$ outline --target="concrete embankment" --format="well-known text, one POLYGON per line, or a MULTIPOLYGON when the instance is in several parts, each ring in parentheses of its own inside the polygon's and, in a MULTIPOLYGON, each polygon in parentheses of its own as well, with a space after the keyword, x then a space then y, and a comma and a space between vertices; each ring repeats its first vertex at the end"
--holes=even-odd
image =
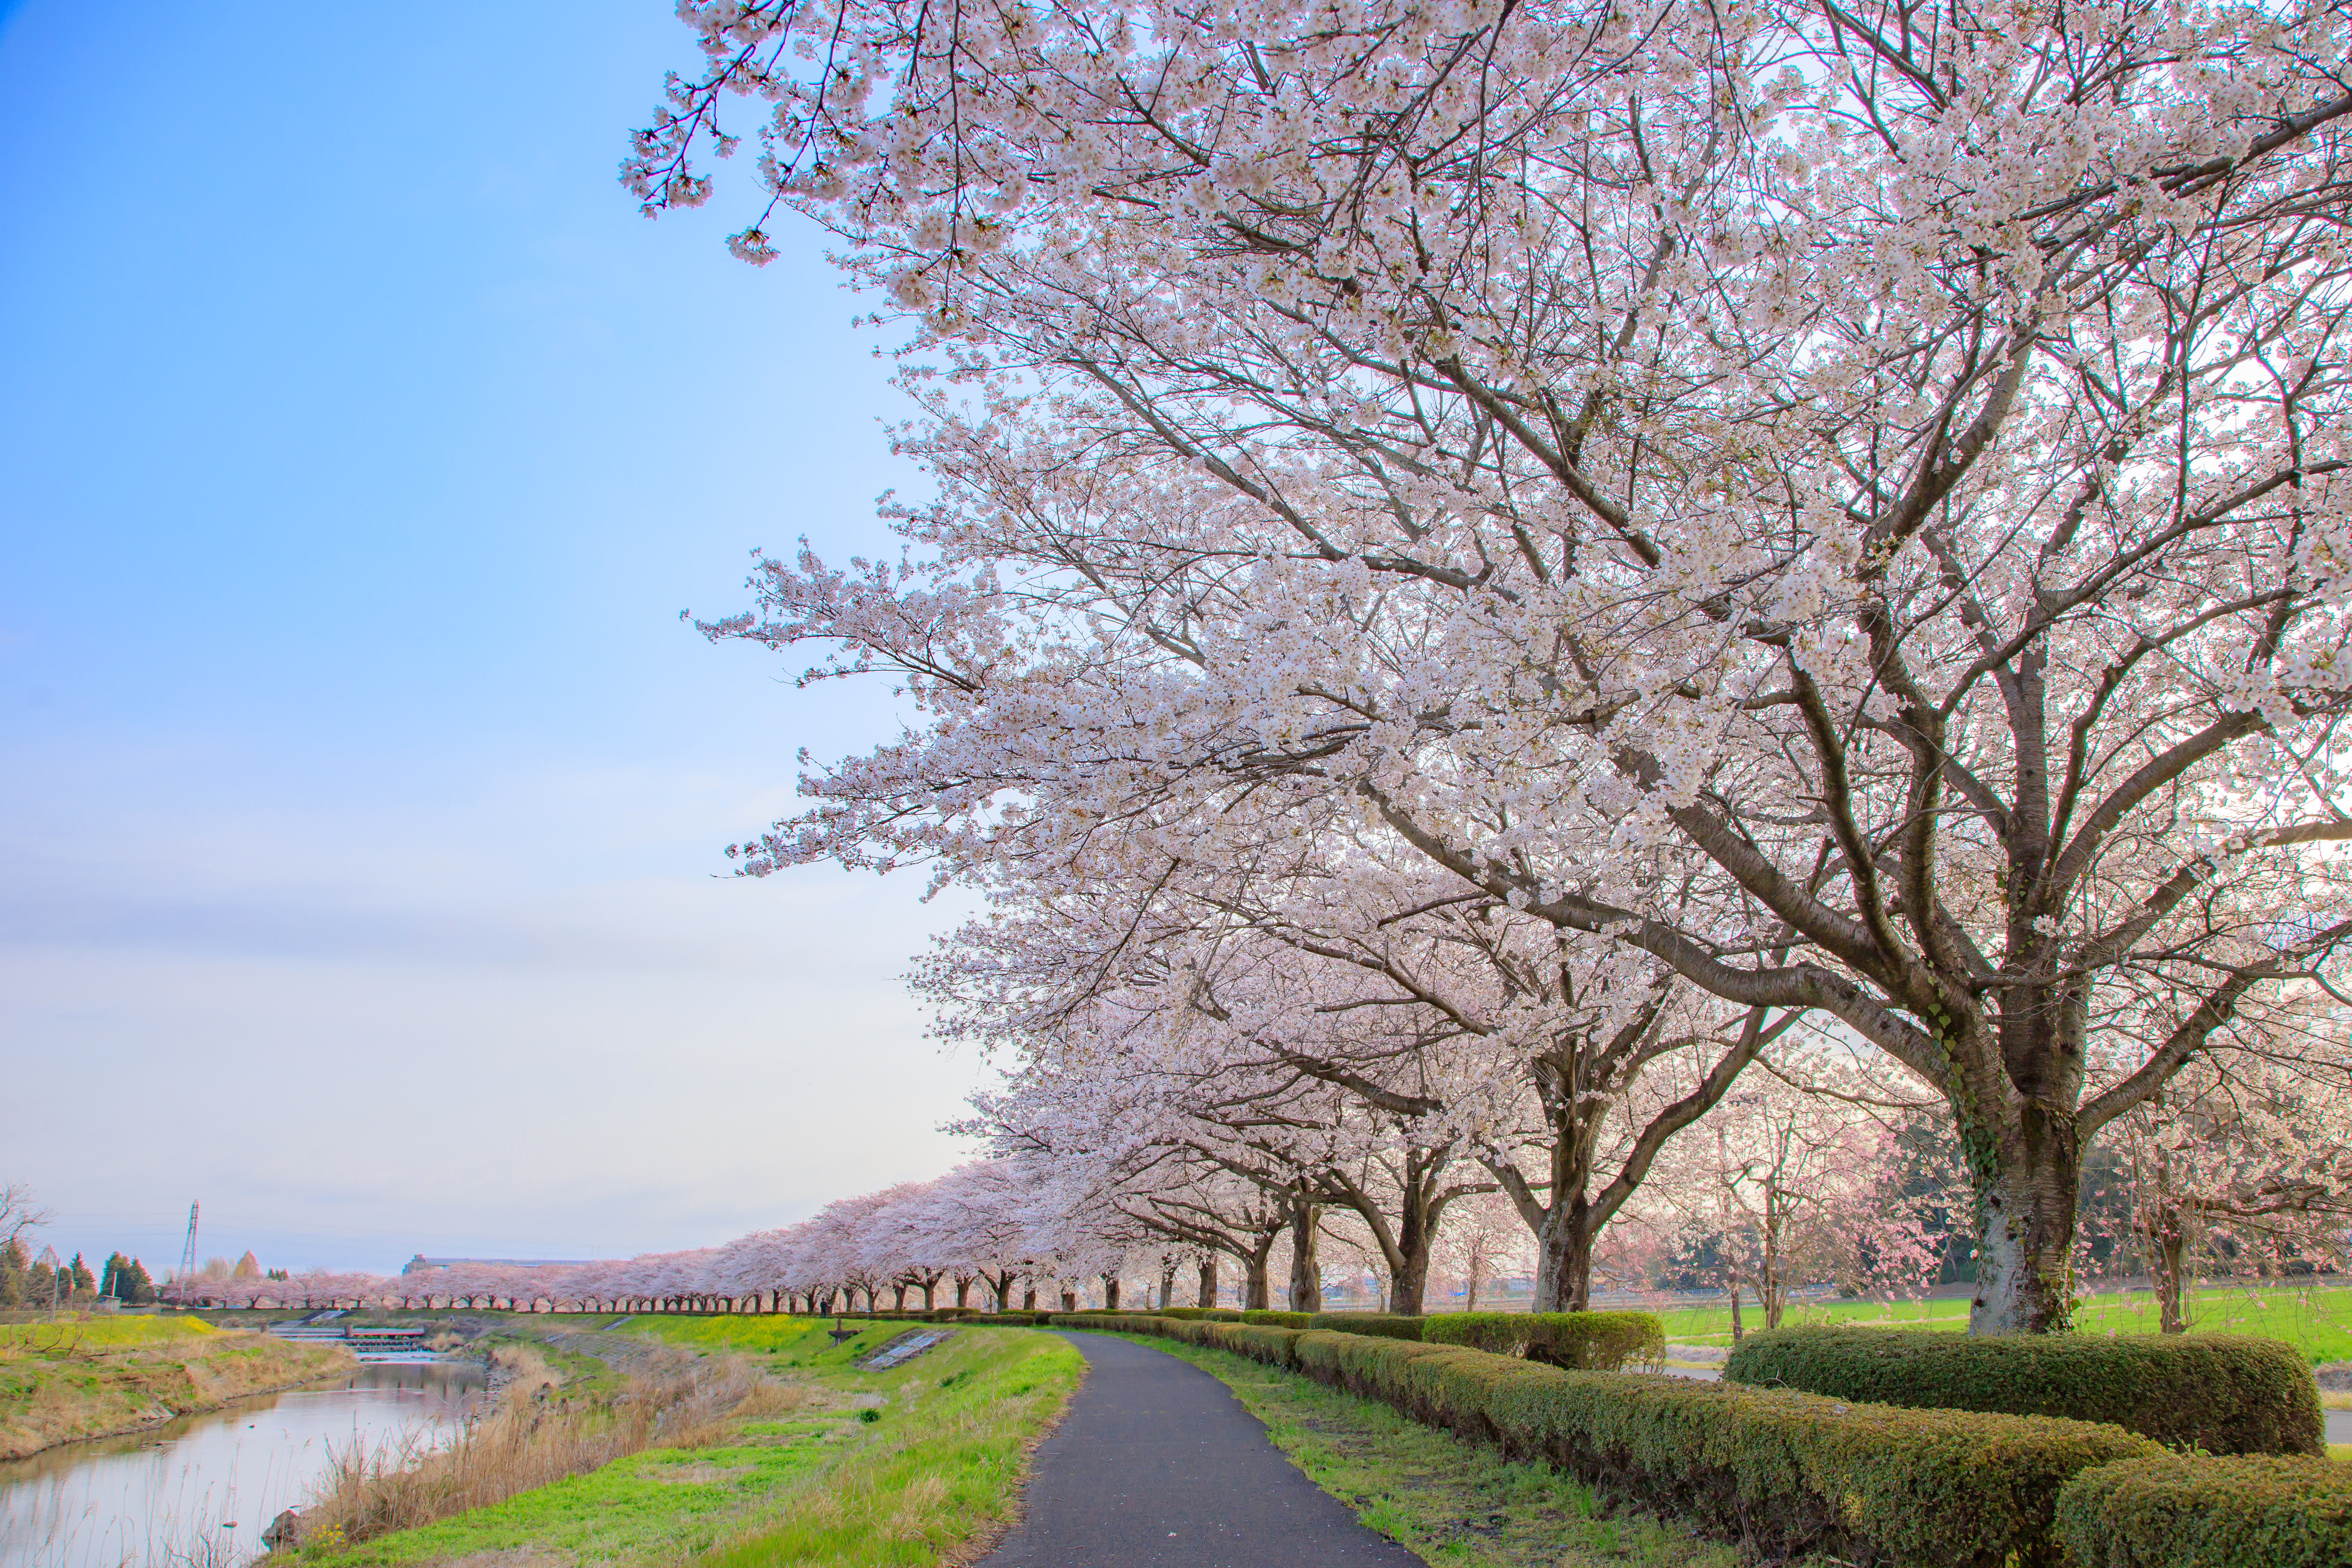
POLYGON ((191 1317, 94 1317, 0 1325, 0 1460, 21 1458, 59 1444, 133 1432, 182 1415, 215 1409, 237 1398, 293 1387, 348 1371, 359 1363, 337 1344, 290 1342, 257 1332, 223 1331, 191 1317))

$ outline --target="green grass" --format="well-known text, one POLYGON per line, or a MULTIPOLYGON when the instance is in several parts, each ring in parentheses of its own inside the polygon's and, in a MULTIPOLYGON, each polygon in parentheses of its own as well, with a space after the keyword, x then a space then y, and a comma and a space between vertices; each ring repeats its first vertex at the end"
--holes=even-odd
MULTIPOLYGON (((641 1334, 688 1346, 705 1353, 731 1352, 782 1357, 781 1364, 810 1364, 802 1359, 809 1353, 830 1349, 831 1342, 824 1331, 832 1327, 832 1320, 779 1315, 744 1315, 700 1317, 648 1316, 632 1319, 614 1331, 622 1335, 641 1334)), ((885 1339, 911 1326, 901 1323, 861 1324, 861 1340, 881 1330, 885 1339)))
POLYGON ((814 1486, 802 1489, 772 1518, 697 1560, 698 1568, 923 1568, 949 1561, 962 1561, 1007 1522, 1030 1449, 1062 1410, 1083 1374, 1083 1358, 1059 1338, 1015 1330, 965 1330, 944 1345, 892 1372, 867 1375, 898 1390, 866 1432, 870 1435, 814 1486))
MULTIPOLYGON (((2352 1286, 2294 1286, 2272 1289, 2215 1288, 2192 1292, 2189 1306, 2190 1327, 2197 1331, 2256 1334, 2284 1340, 2305 1352, 2314 1363, 2352 1359, 2352 1286)), ((1965 1299, 1907 1302, 1842 1301, 1792 1308, 1786 1321, 1790 1323, 1846 1322, 1965 1331, 1969 1304, 1965 1299)), ((2076 1319, 2079 1331, 2155 1332, 2158 1326, 2154 1298, 2146 1292, 2095 1294, 2085 1298, 2076 1319)), ((1663 1314, 1669 1342, 1677 1343, 1728 1345, 1731 1342, 1728 1306, 1684 1310, 1663 1314)), ((1743 1310, 1745 1327, 1761 1328, 1761 1310, 1743 1310)))
POLYGON ((845 1422, 835 1420, 761 1424, 740 1443, 698 1449, 656 1449, 620 1458, 600 1468, 437 1523, 379 1538, 341 1555, 306 1550, 302 1563, 359 1565, 430 1563, 482 1552, 512 1551, 598 1562, 703 1550, 716 1541, 720 1531, 773 1492, 821 1468, 829 1456, 826 1445, 845 1422))
POLYGON ((710 1447, 650 1450, 493 1505, 337 1552, 312 1548, 300 1554, 301 1568, 383 1568, 511 1552, 530 1563, 670 1564, 690 1558, 734 1568, 771 1563, 848 1568, 925 1568, 940 1563, 1006 1521, 1028 1450, 1076 1386, 1083 1361, 1061 1340, 1009 1331, 967 1330, 898 1369, 866 1373, 847 1364, 856 1355, 906 1331, 905 1323, 875 1324, 838 1350, 806 1320, 653 1319, 661 1339, 751 1356, 774 1375, 809 1390, 812 1405, 789 1419, 744 1423, 710 1447))
POLYGON ((1118 1336, 1194 1363, 1228 1385, 1283 1452, 1321 1488, 1351 1508, 1365 1523, 1433 1565, 1492 1568, 1732 1568, 1738 1561, 1735 1547, 1697 1539, 1680 1525, 1636 1513, 1615 1514, 1583 1484, 1544 1465, 1507 1462, 1494 1449, 1414 1421, 1385 1405, 1333 1390, 1295 1373, 1223 1352, 1156 1338, 1118 1336))
POLYGON ((194 1319, 155 1315, 81 1314, 61 1314, 54 1320, 0 1325, 0 1349, 24 1348, 39 1352, 50 1347, 62 1348, 78 1344, 86 1349, 149 1345, 173 1340, 214 1333, 212 1325, 194 1319))

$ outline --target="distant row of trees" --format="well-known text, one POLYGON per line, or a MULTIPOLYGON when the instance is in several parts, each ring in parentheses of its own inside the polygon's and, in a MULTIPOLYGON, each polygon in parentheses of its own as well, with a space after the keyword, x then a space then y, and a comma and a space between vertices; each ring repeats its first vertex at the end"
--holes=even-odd
POLYGON ((147 1305, 158 1300, 157 1287, 140 1259, 114 1251, 95 1275, 79 1252, 67 1261, 54 1264, 31 1257, 22 1237, 13 1237, 0 1247, 0 1309, 39 1308, 55 1303, 86 1305, 103 1299, 129 1305, 147 1305))
POLYGON ((88 1305, 104 1298, 132 1305, 152 1304, 158 1298, 157 1286, 139 1260, 118 1250, 110 1254, 95 1276, 78 1251, 69 1261, 57 1262, 53 1251, 34 1258, 26 1238, 49 1218, 47 1212, 35 1205, 31 1189, 21 1183, 0 1184, 0 1310, 71 1304, 88 1305))

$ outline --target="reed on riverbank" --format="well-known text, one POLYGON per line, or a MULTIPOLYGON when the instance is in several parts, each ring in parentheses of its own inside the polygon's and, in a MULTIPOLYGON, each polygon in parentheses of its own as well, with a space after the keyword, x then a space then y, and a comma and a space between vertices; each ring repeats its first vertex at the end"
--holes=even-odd
POLYGON ((493 1366, 505 1375, 499 1402, 439 1447, 419 1431, 338 1451, 300 1516, 299 1542, 304 1554, 331 1552, 383 1534, 424 1525, 595 1469, 616 1458, 650 1448, 704 1447, 735 1421, 782 1415, 801 1404, 802 1393, 766 1379, 742 1356, 704 1358, 684 1350, 662 1352, 611 1397, 568 1399, 544 1359, 526 1346, 500 1345, 492 1352, 493 1366))

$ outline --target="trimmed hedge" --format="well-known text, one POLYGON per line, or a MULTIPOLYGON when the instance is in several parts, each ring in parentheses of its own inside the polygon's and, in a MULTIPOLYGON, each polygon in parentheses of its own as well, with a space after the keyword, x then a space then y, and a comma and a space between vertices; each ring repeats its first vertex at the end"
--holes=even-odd
POLYGON ((1725 1380, 1759 1386, 1771 1384, 1839 1397, 1916 1407, 2055 1416, 2117 1425, 2171 1447, 2217 1453, 2324 1454, 2324 1416, 2312 1374, 2302 1355, 2282 1342, 2243 1335, 2044 1335, 1977 1338, 1947 1332, 1836 1326, 1785 1329, 1749 1335, 1733 1351, 1724 1372, 1725 1380))
POLYGON ((1430 1316, 1421 1337, 1426 1342, 1459 1345, 1572 1370, 1591 1371, 1657 1370, 1664 1363, 1665 1340, 1663 1321, 1654 1313, 1633 1311, 1591 1311, 1561 1313, 1447 1313, 1430 1316))
POLYGON ((1262 1310, 1249 1310, 1240 1313, 1241 1321, 1246 1323, 1263 1325, 1275 1325, 1290 1328, 1304 1329, 1309 1326, 1315 1314, 1295 1311, 1262 1310))
POLYGON ((2113 1427, 2049 1418, 1900 1409, 1672 1377, 1568 1370, 1453 1345, 1339 1332, 1131 1316, 1087 1325, 1214 1346, 1295 1370, 1525 1458, 1547 1461, 1626 1501, 1677 1515, 1769 1559, 1823 1551, 1851 1561, 1885 1561, 1904 1568, 2055 1568, 2061 1558, 2053 1521, 2060 1489, 2077 1474, 2118 1460, 2163 1457, 2157 1445, 2113 1427))
POLYGON ((1243 1314, 1239 1310, 1221 1309, 1171 1308, 1164 1310, 1156 1315, 1182 1320, 1209 1320, 1233 1321, 1242 1321, 1243 1314))
POLYGON ((2339 1568, 2352 1562, 2352 1465, 2305 1457, 2248 1456, 2223 1458, 2166 1457, 2105 1465, 2082 1473, 2066 1485, 2057 1505, 2056 1531, 2071 1568, 2339 1568))
POLYGON ((1422 1341, 1426 1320, 1422 1317, 1366 1312, 1314 1313, 1307 1326, 1312 1329, 1412 1341, 1422 1341))

